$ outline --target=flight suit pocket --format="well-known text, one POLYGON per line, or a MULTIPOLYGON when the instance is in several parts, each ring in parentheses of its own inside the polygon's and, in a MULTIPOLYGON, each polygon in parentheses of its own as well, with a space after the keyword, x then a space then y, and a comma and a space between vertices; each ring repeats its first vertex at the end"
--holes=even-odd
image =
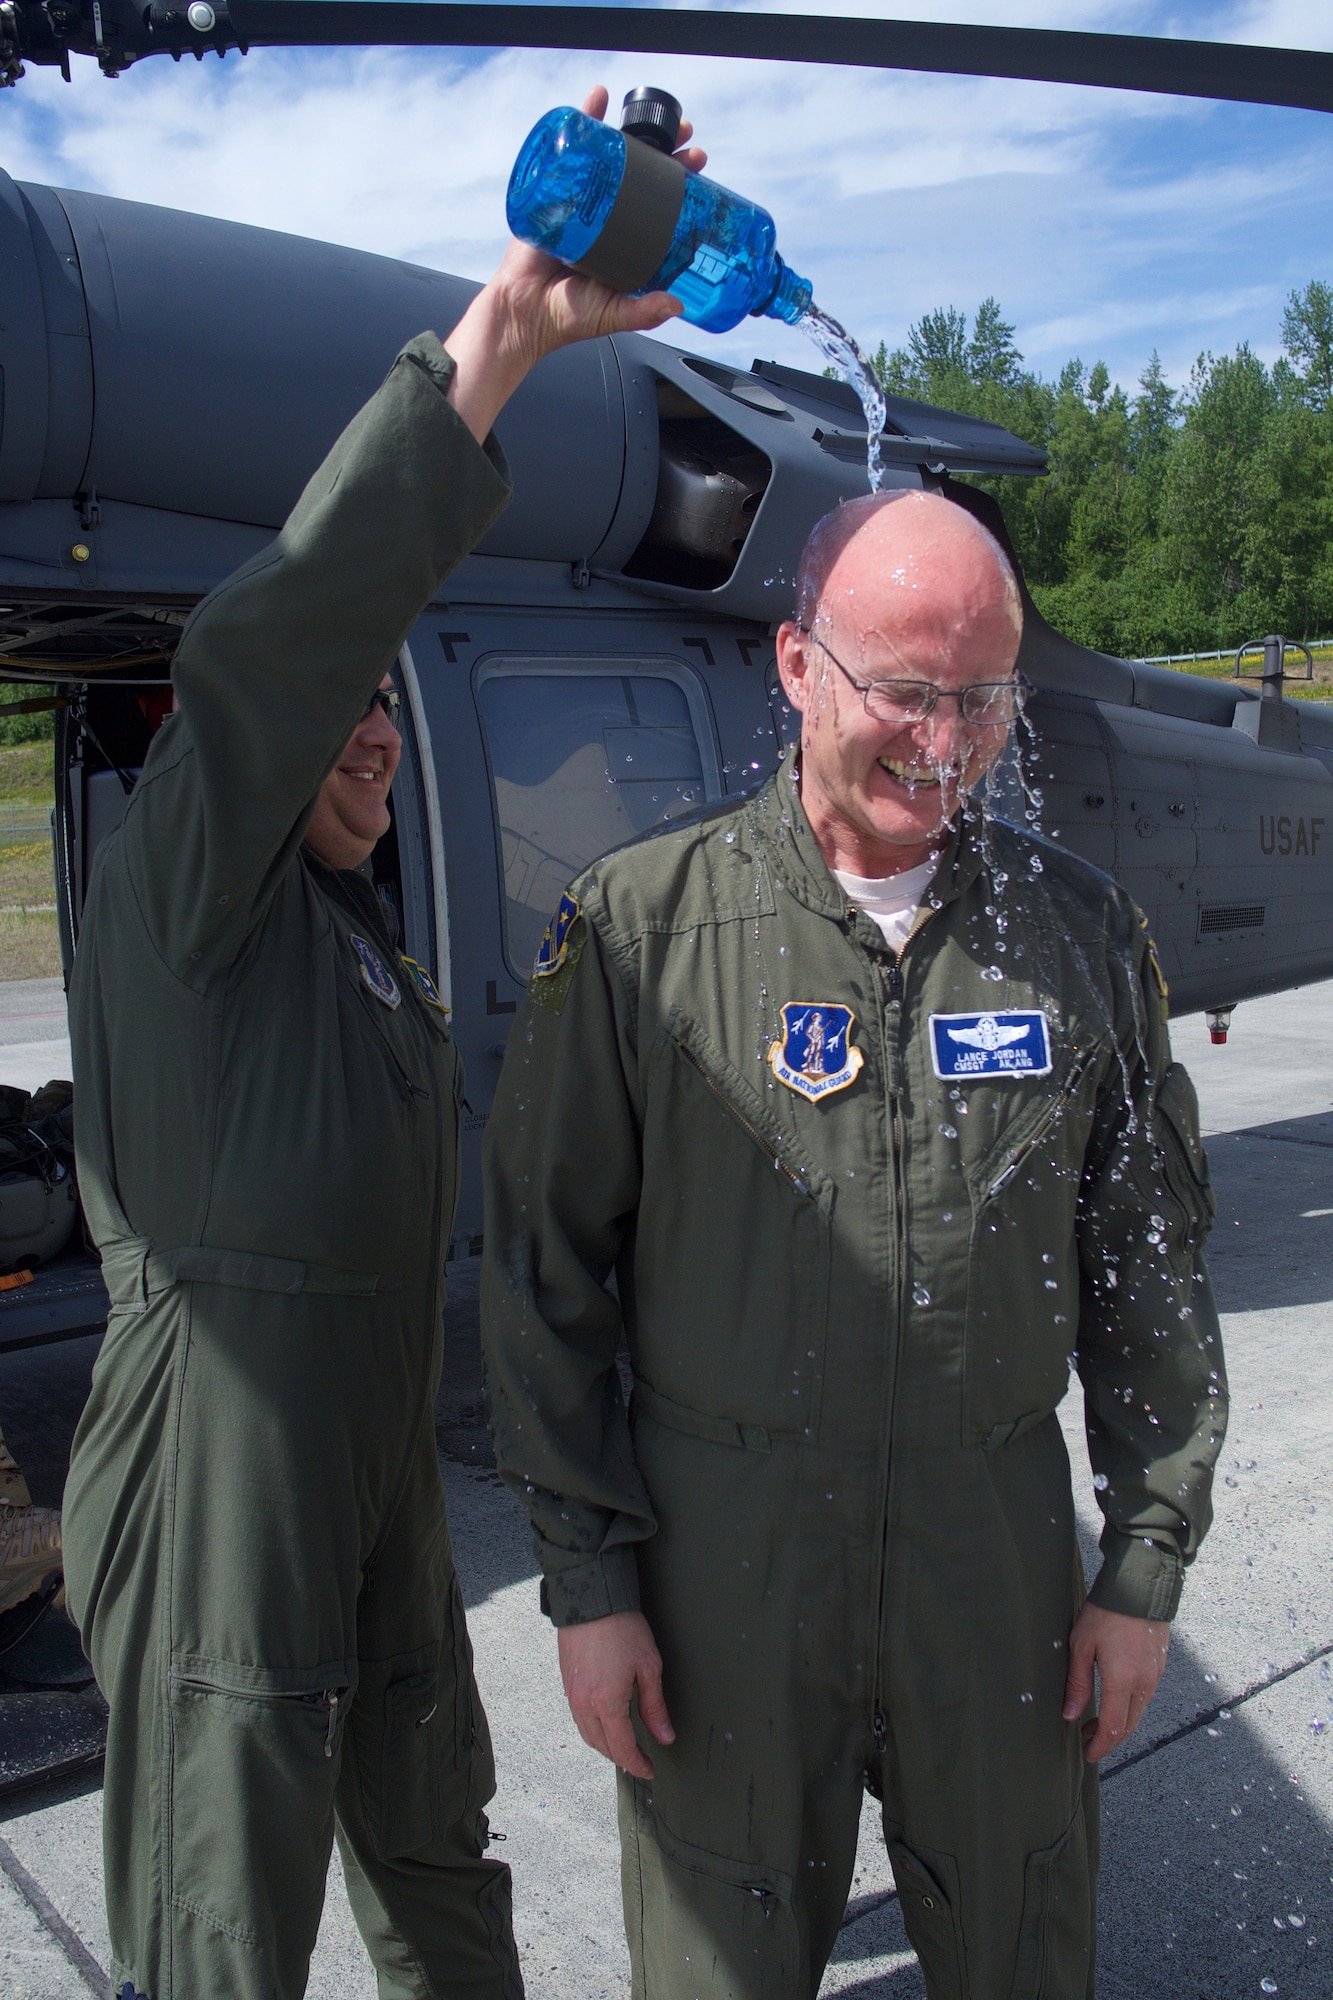
POLYGON ((778 1993, 794 1992, 801 1960, 791 1876, 770 1866, 718 1854, 678 1835, 659 1817, 647 1786, 622 1774, 619 1783, 623 1882, 632 1954, 637 1963, 636 1987, 650 1994, 680 1990, 679 1964, 712 1964, 709 1992, 778 1993))
POLYGON ((1095 1096, 1095 1062, 1085 1056, 1026 1106, 999 1143, 967 1173, 973 1217, 968 1276, 962 1438, 965 1445, 994 1448, 1029 1428, 1057 1406, 1065 1392, 1078 1324, 1080 1289, 1076 1226, 1081 1175, 1095 1096))
POLYGON ((452 1643, 387 1665, 380 1693, 380 1717, 371 1716, 375 1668, 363 1669, 364 1733, 378 1725, 381 1740, 362 1745, 362 1769, 369 1767, 370 1832, 378 1858, 387 1862, 427 1847, 487 1800, 494 1782, 486 1720, 472 1687, 472 1664, 458 1589, 454 1583, 452 1643))
POLYGON ((635 1371, 654 1391, 687 1409, 782 1435, 813 1437, 818 1434, 828 1310, 832 1184, 804 1159, 750 1085, 702 1030, 675 1010, 652 1052, 644 1133, 643 1188, 634 1263, 635 1371))
POLYGON ((437 1673, 420 1673, 391 1684, 385 1692, 384 1741, 380 1763, 379 1838, 376 1852, 385 1860, 417 1851, 430 1843, 435 1833, 439 1771, 438 1736, 440 1679, 437 1673))
POLYGON ((474 1687, 463 1609, 455 1581, 453 1595, 451 1641, 387 1663, 363 1663, 361 1689, 350 1725, 362 1801, 375 1854, 386 1861, 420 1851, 485 1803, 494 1789, 493 1764, 484 1714, 474 1687))
POLYGON ((1074 2000, 1088 1989, 1094 1921, 1093 1887, 1084 1810, 1081 1802, 1073 1822, 1058 1842, 1029 1856, 1025 1867, 1024 1896, 1018 1959, 1009 2000, 1074 2000))
POLYGON ((931 1853, 927 1862, 922 1850, 912 1850, 899 1840, 888 1840, 888 1850, 906 1931, 920 1962, 930 2000, 967 2000, 965 1958, 958 1906, 959 1898, 957 1865, 952 1856, 931 1853))
POLYGON ((310 1832, 330 1817, 338 1764, 337 1750, 348 1693, 346 1687, 290 1692, 290 1675, 248 1668, 208 1675, 174 1669, 169 1683, 170 1793, 167 1869, 170 1901, 176 1910, 241 1945, 266 1950, 269 1913, 279 1907, 290 1913, 294 1945, 304 1931, 313 1947, 323 1895, 323 1863, 310 1832), (255 1883, 265 1884, 263 1897, 256 1896, 255 1883))
MULTIPOLYGON (((1156 1094, 1152 1129, 1160 1154, 1163 1180, 1171 1205, 1179 1211, 1176 1228, 1171 1232, 1181 1265, 1192 1265, 1194 1253, 1206 1240, 1216 1216, 1216 1206, 1207 1159, 1200 1134, 1197 1097, 1191 1079, 1183 1066, 1174 1062, 1166 1068, 1156 1094)), ((1146 1185, 1142 1173, 1137 1176, 1141 1190, 1155 1202, 1159 1189, 1150 1180, 1146 1185)))

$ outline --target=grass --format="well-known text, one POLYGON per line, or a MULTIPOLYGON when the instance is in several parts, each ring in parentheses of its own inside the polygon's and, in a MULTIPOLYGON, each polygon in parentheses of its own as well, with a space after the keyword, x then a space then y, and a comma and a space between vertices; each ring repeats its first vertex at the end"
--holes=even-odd
MULTIPOLYGON (((1313 681, 1289 680, 1285 681, 1283 691, 1286 698, 1322 701, 1333 700, 1333 646, 1311 647, 1313 658, 1313 681)), ((1180 663, 1174 670, 1217 680, 1234 679, 1234 655, 1229 660, 1180 663)), ((1241 664, 1246 676, 1256 675, 1254 682, 1246 681, 1257 693, 1262 665, 1262 653, 1257 651, 1244 657, 1241 664)), ((1304 664, 1302 654, 1288 653, 1288 670, 1299 670, 1304 664)))
POLYGON ((48 741, 13 746, 0 745, 0 980, 59 976, 61 969, 52 848, 49 836, 25 831, 7 842, 3 837, 11 815, 21 822, 42 819, 50 811, 53 795, 53 745, 48 741))
POLYGON ((0 745, 0 804, 49 810, 54 796, 53 744, 47 741, 18 745, 0 745))

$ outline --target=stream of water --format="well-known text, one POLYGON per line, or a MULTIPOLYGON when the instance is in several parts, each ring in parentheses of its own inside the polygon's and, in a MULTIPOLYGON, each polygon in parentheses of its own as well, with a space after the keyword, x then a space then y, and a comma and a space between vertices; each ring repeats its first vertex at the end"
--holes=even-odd
POLYGON ((873 370, 856 343, 839 322, 812 304, 797 324, 856 392, 865 414, 867 426, 867 473, 870 492, 878 492, 883 476, 880 447, 887 418, 885 398, 873 370))

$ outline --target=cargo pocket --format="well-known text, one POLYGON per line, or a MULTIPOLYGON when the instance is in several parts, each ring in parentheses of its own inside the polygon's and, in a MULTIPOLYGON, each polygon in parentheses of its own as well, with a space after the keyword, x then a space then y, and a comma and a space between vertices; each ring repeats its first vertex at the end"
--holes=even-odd
POLYGON ((271 1932, 273 1910, 284 1911, 282 1946, 310 1950, 318 1927, 327 1857, 310 1831, 327 1821, 331 1838, 338 1741, 348 1697, 347 1687, 289 1692, 290 1674, 242 1668, 208 1676, 173 1668, 169 1687, 170 1785, 167 1873, 172 1908, 241 1946, 265 1952, 277 1947, 271 1932))
MULTIPOLYGON (((1182 1065, 1173 1062, 1166 1068, 1156 1094, 1152 1130, 1160 1152, 1166 1193, 1180 1213, 1180 1228, 1171 1232, 1171 1248, 1178 1246, 1181 1264, 1192 1265, 1194 1253, 1206 1240, 1216 1216, 1216 1205, 1206 1155, 1200 1134, 1197 1097, 1189 1075, 1182 1065)), ((1144 1187, 1143 1191, 1156 1199, 1156 1188, 1144 1187)))
POLYGON ((493 1788, 493 1765, 484 1714, 474 1691, 463 1608, 455 1580, 452 1587, 452 1633, 445 1643, 387 1663, 363 1666, 362 1690, 351 1722, 362 1797, 375 1854, 387 1862, 422 1850, 487 1801, 493 1788))
POLYGON ((780 1993, 794 1991, 802 1958, 790 1875, 764 1864, 723 1856, 685 1839, 666 1826, 654 1808, 649 1787, 622 1774, 619 1779, 623 1887, 636 1990, 654 1994, 678 1990, 681 1962, 713 1965, 710 1992, 780 1993))
POLYGON ((964 1946, 961 1933, 957 1863, 951 1856, 910 1849, 899 1840, 889 1840, 887 1846, 907 1934, 920 1962, 931 2000, 964 2000, 967 1993, 964 1946))
POLYGON ((1018 1959, 1010 2000, 1076 2000, 1088 1990, 1094 1919, 1092 1870, 1084 1810, 1081 1803, 1066 1833, 1052 1846, 1029 1855, 1025 1869, 1023 1910, 1018 1959))

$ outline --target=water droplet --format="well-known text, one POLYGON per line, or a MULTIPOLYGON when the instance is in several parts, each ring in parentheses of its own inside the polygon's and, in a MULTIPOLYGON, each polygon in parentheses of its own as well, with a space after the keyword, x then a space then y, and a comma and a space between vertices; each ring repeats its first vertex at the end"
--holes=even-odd
POLYGON ((1306 1919, 1304 1915, 1297 1913, 1288 1913, 1287 1922, 1290 1927, 1297 1930, 1305 1929, 1306 1919))
POLYGON ((1100 1491, 1106 1491, 1110 1484, 1108 1476, 1103 1473, 1094 1474, 1093 1483, 1095 1490, 1100 1491))
POLYGON ((949 1124, 940 1124, 938 1127, 939 1134, 947 1139, 952 1140, 956 1139, 958 1135, 955 1127, 949 1124))
POLYGON ((1026 1691, 1021 1694, 1020 1699, 1021 1703, 1026 1704, 1032 1704, 1034 1700, 1033 1693, 1026 1691))
POLYGON ((920 1307, 928 1307, 931 1302, 931 1296, 927 1289, 919 1283, 913 1286, 912 1295, 914 1303, 920 1307))
POLYGON ((1266 1994, 1276 1994, 1279 1990, 1277 1982, 1268 1975, 1260 1980, 1260 1990, 1266 1994))
POLYGON ((981 977, 989 981, 1000 981, 1003 977, 1003 973, 1000 967, 996 965, 992 965, 983 969, 981 977))

